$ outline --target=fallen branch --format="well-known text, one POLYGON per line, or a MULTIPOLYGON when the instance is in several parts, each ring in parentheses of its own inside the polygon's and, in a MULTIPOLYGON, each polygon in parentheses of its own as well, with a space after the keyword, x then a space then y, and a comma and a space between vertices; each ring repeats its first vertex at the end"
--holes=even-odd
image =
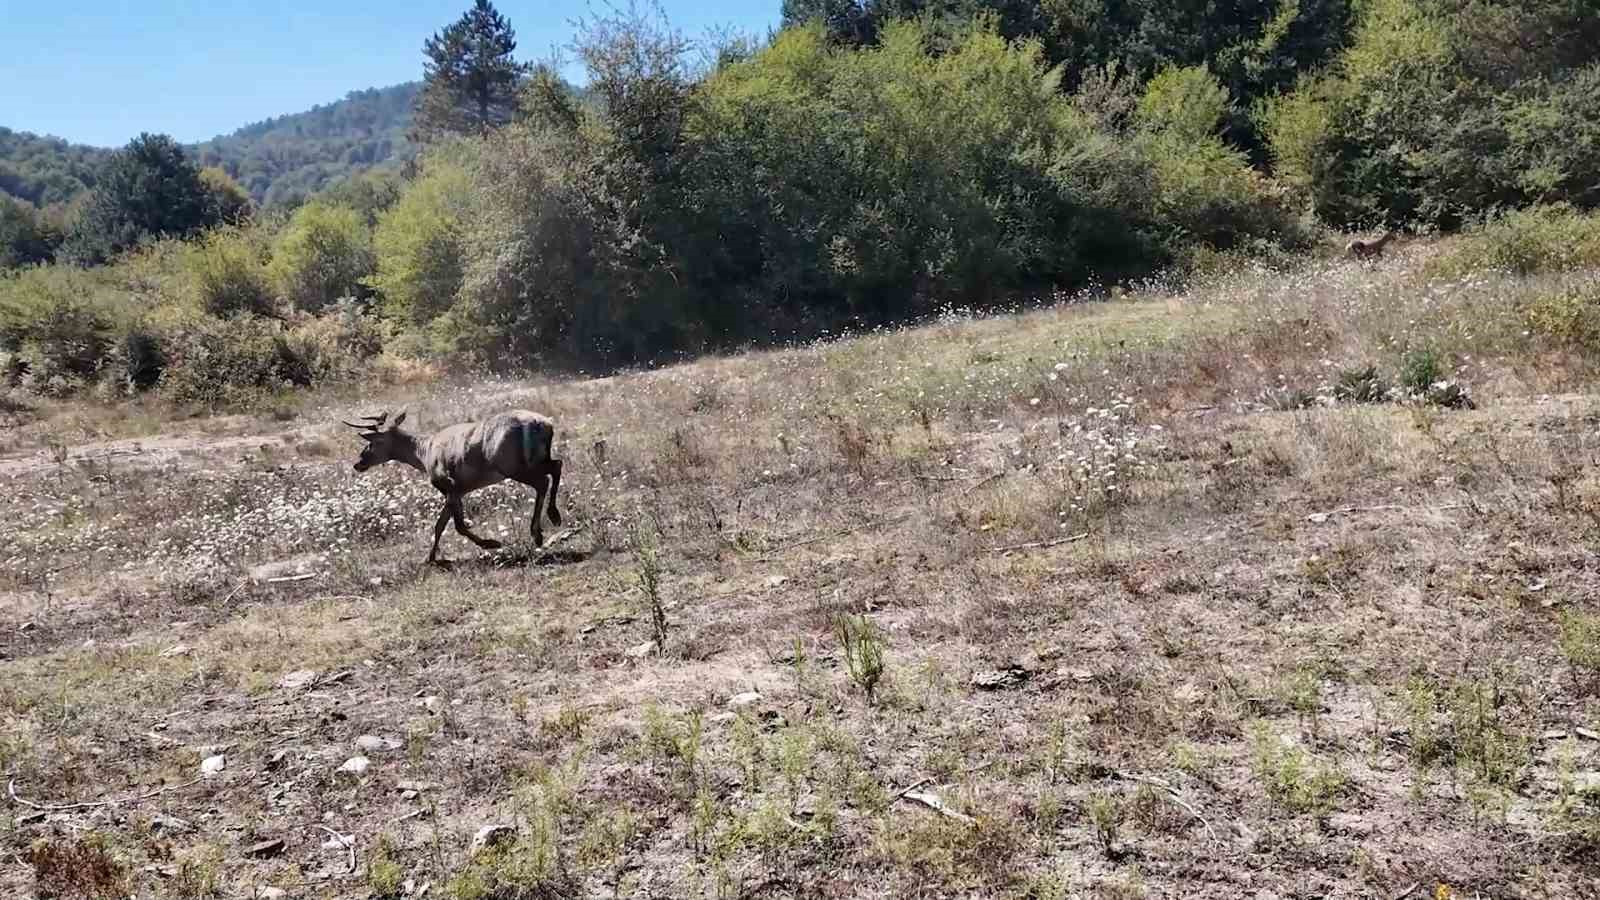
POLYGON ((352 836, 348 838, 337 831, 327 826, 318 823, 317 827, 331 835, 337 842, 347 849, 349 856, 347 873, 355 873, 357 866, 357 860, 355 847, 352 836))
POLYGON ((43 811, 65 811, 121 805, 139 802, 159 796, 170 791, 177 790, 191 786, 200 782, 203 778, 197 778, 181 784, 166 786, 132 797, 64 804, 37 803, 20 797, 17 792, 15 777, 8 782, 8 793, 12 801, 20 806, 43 811))
POLYGON ((1409 896, 1421 886, 1421 882, 1414 882, 1395 895, 1390 900, 1401 900, 1409 896))
POLYGON ((1116 776, 1121 779, 1150 785, 1162 789, 1169 800, 1200 822, 1213 842, 1218 842, 1217 835, 1207 819, 1181 797, 1173 785, 1159 778, 1122 771, 1116 771, 1116 776))
POLYGON ((911 790, 903 792, 896 798, 909 800, 919 803, 949 818, 969 824, 974 821, 971 817, 951 809, 943 800, 936 795, 929 792, 911 790))
POLYGON ((1325 519, 1334 515, 1343 514, 1388 511, 1447 511, 1465 508, 1466 504, 1459 503, 1428 507, 1411 507, 1393 504, 1369 506, 1356 506, 1346 507, 1310 514, 1306 517, 1313 520, 1325 519))
POLYGON ((265 583, 274 584, 297 582, 307 580, 318 577, 319 573, 305 573, 301 574, 284 576, 279 576, 265 579, 265 583))
POLYGON ((1033 542, 999 547, 985 548, 983 552, 990 553, 1000 553, 1036 549, 1044 549, 1080 541, 1086 539, 1091 535, 1088 531, 1087 532, 1049 541, 1033 542))
POLYGON ((932 778, 924 778, 895 793, 890 799, 890 803, 896 802, 910 792, 915 790, 925 785, 932 783, 932 778))

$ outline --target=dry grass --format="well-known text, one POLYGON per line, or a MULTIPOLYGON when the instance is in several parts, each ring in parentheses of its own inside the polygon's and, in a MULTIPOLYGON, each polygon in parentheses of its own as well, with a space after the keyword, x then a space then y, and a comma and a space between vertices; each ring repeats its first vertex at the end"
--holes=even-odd
MULTIPOLYGON (((13 432, 0 555, 0 768, 33 803, 119 801, 106 807, 0 810, 0 889, 9 894, 135 889, 140 896, 247 897, 267 885, 319 897, 393 897, 410 885, 453 898, 589 896, 1385 896, 1584 896, 1600 863, 1600 607, 1594 605, 1600 482, 1591 470, 1596 381, 1580 349, 1525 333, 1524 306, 1553 290, 1549 279, 1482 275, 1429 282, 1420 243, 1377 270, 1337 264, 1281 275, 1241 274, 1186 293, 974 319, 593 381, 436 383, 360 398, 361 411, 404 404, 424 426, 520 405, 555 416, 570 516, 585 529, 548 555, 521 544, 483 556, 450 534, 451 569, 421 568, 435 501, 411 471, 349 472, 354 448, 334 423, 358 398, 312 395, 281 417, 149 425, 141 453, 61 424, 87 408, 34 408, 13 432), (1391 385, 1415 380, 1421 348, 1470 393, 1476 409, 1444 408, 1413 398, 1336 402, 1340 373, 1373 367, 1391 385), (470 858, 471 835, 486 824, 513 825, 514 837, 470 858), (202 758, 221 754, 225 769, 194 784, 202 758), (356 754, 370 758, 364 774, 339 770, 356 754)), ((531 497, 503 486, 472 496, 467 513, 482 533, 523 541, 531 497)))

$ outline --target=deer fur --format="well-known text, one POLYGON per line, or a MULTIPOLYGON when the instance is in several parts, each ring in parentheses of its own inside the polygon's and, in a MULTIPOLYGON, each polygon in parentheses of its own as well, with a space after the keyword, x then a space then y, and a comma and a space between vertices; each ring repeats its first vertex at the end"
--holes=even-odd
POLYGON ((1354 258, 1364 260, 1376 258, 1382 255, 1385 246, 1397 237, 1398 231, 1391 229, 1375 240, 1359 239, 1352 240, 1347 246, 1347 254, 1354 258))
POLYGON ((431 435, 416 434, 401 428, 407 414, 403 411, 389 422, 388 413, 365 417, 363 423, 342 423, 358 430, 366 445, 353 467, 358 473, 390 461, 399 461, 424 473, 446 501, 436 522, 428 563, 436 563, 440 539, 447 521, 453 520, 457 532, 484 549, 499 549, 502 543, 475 535, 465 523, 462 501, 467 493, 510 479, 534 488, 536 495, 530 532, 537 546, 544 544, 540 521, 548 491, 548 520, 558 527, 563 520, 556 504, 563 462, 553 457, 554 424, 549 418, 530 411, 512 410, 480 421, 451 425, 431 435))

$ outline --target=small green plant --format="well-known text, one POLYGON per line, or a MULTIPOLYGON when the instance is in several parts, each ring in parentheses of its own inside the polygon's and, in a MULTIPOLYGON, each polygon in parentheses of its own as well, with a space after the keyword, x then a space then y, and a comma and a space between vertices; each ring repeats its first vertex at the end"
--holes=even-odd
POLYGON ((1263 725, 1257 731, 1254 743, 1254 766, 1257 778, 1262 782, 1269 799, 1277 805, 1292 813, 1322 815, 1334 808, 1347 785, 1347 778, 1335 767, 1321 764, 1301 748, 1284 741, 1263 725))
POLYGON ((661 592, 661 567, 659 543, 659 530, 652 516, 642 512, 634 518, 629 529, 629 543, 635 560, 635 576, 649 608, 652 627, 652 637, 658 653, 664 653, 668 634, 669 625, 661 592))
POLYGON ((367 883, 375 897, 384 898, 399 896, 402 888, 405 871, 401 864, 394 858, 394 847, 387 836, 380 836, 367 861, 367 883))
POLYGON ((835 632, 843 652, 851 681, 861 688, 866 695, 869 703, 875 702, 876 690, 886 670, 883 639, 875 623, 865 616, 840 616, 835 623, 835 632))
POLYGON ((1097 845, 1108 859, 1116 859, 1119 834, 1123 813, 1121 802, 1115 795, 1107 792, 1095 792, 1090 795, 1086 806, 1097 845))
POLYGON ((1334 397, 1342 402, 1363 403, 1382 403, 1388 398, 1390 389, 1375 365, 1368 365, 1363 368, 1342 370, 1338 373, 1334 387, 1334 397))
POLYGON ((1420 396, 1426 395, 1432 386, 1445 378, 1445 370, 1439 353, 1432 349, 1423 348, 1409 351, 1403 356, 1399 376, 1400 385, 1412 394, 1420 396))
POLYGON ((1562 652, 1573 666, 1594 673, 1600 673, 1600 614, 1568 612, 1561 616, 1559 643, 1562 652))

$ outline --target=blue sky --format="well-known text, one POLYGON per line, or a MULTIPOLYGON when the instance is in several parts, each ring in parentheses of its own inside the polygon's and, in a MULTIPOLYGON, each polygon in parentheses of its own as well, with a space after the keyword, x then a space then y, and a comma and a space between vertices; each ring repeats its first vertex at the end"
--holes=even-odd
MULTIPOLYGON (((422 40, 461 15, 472 0, 381 2, 377 0, 210 0, 0 0, 0 126, 57 136, 79 143, 116 147, 142 131, 165 132, 184 142, 203 140, 253 122, 336 100, 351 90, 389 85, 422 77, 422 40)), ((581 0, 500 0, 495 4, 517 30, 519 59, 542 59, 572 39, 571 19, 606 7, 581 0)), ((690 37, 700 37, 708 26, 729 26, 761 35, 778 20, 780 0, 661 0, 670 21, 690 37)))

